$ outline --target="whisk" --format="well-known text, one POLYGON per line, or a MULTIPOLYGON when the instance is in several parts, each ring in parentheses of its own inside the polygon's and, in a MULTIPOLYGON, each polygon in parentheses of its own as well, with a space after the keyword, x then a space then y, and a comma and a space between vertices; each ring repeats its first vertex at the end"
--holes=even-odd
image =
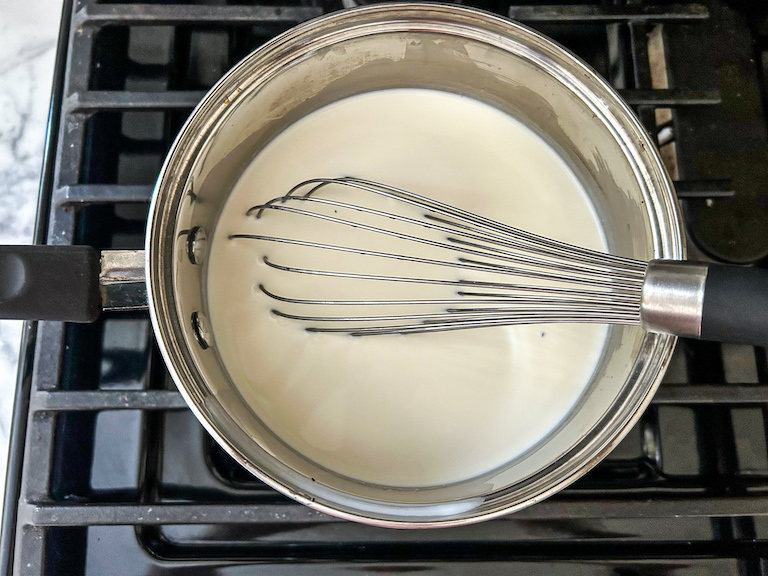
MULTIPOLYGON (((285 194, 250 208, 246 214, 265 224, 277 212, 283 217, 306 219, 305 228, 313 231, 310 221, 336 227, 332 233, 323 228, 324 237, 286 237, 271 230, 302 229, 275 220, 270 230, 229 235, 232 241, 248 240, 294 246, 309 264, 282 261, 265 252, 262 261, 270 268, 288 275, 333 279, 330 288, 339 292, 331 297, 308 294, 289 295, 260 283, 259 290, 275 302, 273 314, 302 323, 309 332, 345 333, 357 336, 419 333, 525 324, 564 323, 588 323, 638 325, 649 331, 703 339, 760 344, 768 343, 768 271, 762 269, 668 260, 641 261, 575 246, 528 232, 405 190, 360 178, 319 178, 303 181, 285 194), (342 281, 386 283, 390 285, 429 285, 449 290, 447 297, 351 297, 342 281), (345 229, 394 242, 397 247, 415 246, 411 253, 373 247, 342 242, 345 229), (349 256, 361 265, 354 269, 315 267, 309 251, 349 256), (373 261, 388 261, 387 273, 374 273, 373 261), (362 201, 364 197, 379 199, 374 202, 362 201)), ((301 289, 302 282, 293 282, 288 285, 301 289)))

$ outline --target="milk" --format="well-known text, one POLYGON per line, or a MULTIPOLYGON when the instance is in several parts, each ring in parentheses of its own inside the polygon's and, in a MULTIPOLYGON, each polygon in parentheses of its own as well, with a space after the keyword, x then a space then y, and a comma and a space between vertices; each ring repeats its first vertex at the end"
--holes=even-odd
MULTIPOLYGON (((258 289, 261 284, 274 292, 296 298, 360 299, 457 297, 455 287, 314 277, 275 270, 263 262, 264 255, 276 263, 323 270, 346 267, 383 274, 421 276, 450 280, 483 278, 487 275, 446 267, 428 267, 379 258, 347 255, 246 239, 230 239, 231 234, 266 234, 326 242, 456 261, 447 251, 341 227, 320 220, 269 212, 259 219, 245 214, 251 207, 281 195, 303 180, 318 177, 356 176, 396 186, 543 236, 598 250, 606 249, 602 228, 582 186, 564 162, 539 136, 515 119, 483 103, 456 95, 423 89, 396 89, 363 94, 332 104, 305 117, 275 138, 249 165, 231 193, 213 235, 208 276, 208 303, 214 343, 235 385, 262 421, 295 450, 326 468, 355 479, 388 486, 417 487, 457 482, 497 468, 530 450, 568 415, 592 377, 606 340, 607 328, 599 325, 539 325, 489 328, 425 334, 364 337, 306 332, 306 323, 275 316, 271 310, 309 313, 309 308, 276 302, 258 289)), ((326 190, 318 196, 356 202, 418 218, 424 212, 349 191, 326 190)), ((339 315, 440 311, 441 307, 376 307, 312 308, 312 314, 339 315)), ((421 230, 427 238, 444 239, 445 234, 421 230)), ((389 222, 390 227, 404 231, 403 223, 389 222)))

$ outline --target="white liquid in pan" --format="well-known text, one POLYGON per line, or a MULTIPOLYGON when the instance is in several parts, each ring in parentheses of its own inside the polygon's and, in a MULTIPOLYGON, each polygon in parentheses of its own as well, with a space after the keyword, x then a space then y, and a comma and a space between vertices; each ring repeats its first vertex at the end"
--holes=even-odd
MULTIPOLYGON (((396 239, 355 236, 355 230, 329 230, 329 223, 271 212, 259 220, 244 215, 251 206, 283 194, 305 178, 351 175, 394 185, 535 233, 594 249, 605 250, 603 231, 584 190, 564 162, 543 140, 510 116, 477 101, 437 91, 402 89, 363 94, 331 105, 304 118, 274 139, 252 162, 232 192, 214 233, 208 279, 210 315, 215 344, 236 386, 261 419, 289 445, 322 466, 353 478, 391 486, 427 486, 459 481, 499 467, 541 441, 569 413, 588 384, 605 343, 606 327, 585 325, 534 325, 413 335, 357 338, 346 335, 306 333, 302 324, 270 314, 272 307, 299 314, 297 306, 279 305, 258 290, 259 283, 280 294, 301 298, 452 297, 454 288, 298 276, 272 269, 261 262, 264 255, 279 263, 323 269, 359 264, 381 273, 419 274, 442 278, 468 278, 470 274, 450 269, 434 270, 368 257, 361 264, 352 256, 249 240, 229 240, 230 233, 272 234, 350 245, 436 257, 435 247, 406 247, 396 239)), ((400 209, 389 202, 329 190, 327 196, 383 208, 400 209)), ((365 309, 367 313, 395 312, 365 309)))

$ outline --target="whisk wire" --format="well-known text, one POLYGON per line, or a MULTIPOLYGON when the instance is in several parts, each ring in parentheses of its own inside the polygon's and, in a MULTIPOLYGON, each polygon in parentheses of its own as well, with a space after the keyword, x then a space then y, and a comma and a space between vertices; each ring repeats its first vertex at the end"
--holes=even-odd
MULTIPOLYGON (((632 286, 631 282, 623 282, 624 278, 606 277, 606 266, 591 268, 581 265, 511 253, 501 249, 482 245, 448 237, 448 241, 453 241, 453 245, 361 223, 334 216, 298 209, 283 205, 258 205, 248 211, 270 209, 290 212, 294 214, 323 220, 404 240, 453 251, 460 251, 465 253, 548 269, 603 278, 606 286, 632 286)), ((429 226, 422 222, 382 211, 353 207, 348 204, 321 200, 325 204, 347 207, 401 221, 414 223, 422 226, 450 232, 447 228, 429 226)), ((584 278, 569 276, 558 276, 558 280, 581 282, 584 278)), ((339 247, 317 243, 312 247, 326 249, 335 249, 339 247)), ((553 275, 543 272, 538 278, 551 279, 553 275)), ((311 201, 311 198, 285 198, 289 200, 311 201)), ((371 254, 383 257, 392 257, 383 253, 371 254)), ((476 265, 484 265, 483 261, 471 261, 476 265)), ((505 268, 512 271, 519 271, 519 268, 505 268)), ((263 236, 261 240, 267 240, 271 237, 263 236)), ((487 266, 494 266, 489 262, 487 266)), ((635 277, 637 273, 630 276, 635 277)))
POLYGON ((639 291, 642 284, 635 283, 583 277, 545 272, 534 270, 460 258, 455 261, 445 261, 396 253, 384 252, 297 239, 251 234, 233 234, 228 237, 234 239, 242 238, 289 244, 321 249, 411 262, 416 263, 456 268, 484 272, 491 271, 514 276, 545 280, 552 280, 577 284, 614 288, 623 291, 639 291))
MULTIPOLYGON (((286 195, 274 198, 264 204, 252 207, 247 213, 257 212, 256 217, 260 219, 265 209, 274 208, 276 203, 283 203, 291 199, 300 199, 309 200, 314 193, 323 187, 334 184, 340 184, 375 194, 458 219, 458 223, 429 213, 422 215, 428 219, 449 225, 461 230, 469 230, 484 235, 484 241, 504 243, 509 246, 532 251, 537 253, 563 257, 572 261, 581 257, 586 262, 609 264, 643 276, 647 263, 610 254, 602 253, 571 245, 505 225, 402 189, 366 180, 349 177, 341 178, 318 178, 305 181, 293 187, 286 195), (303 196, 293 196, 297 191, 312 186, 303 196), (499 231, 505 235, 500 236, 494 233, 499 231)), ((356 210, 412 222, 423 226, 427 223, 359 206, 322 199, 323 202, 356 210)))
MULTIPOLYGON (((352 177, 341 177, 339 178, 318 178, 307 180, 296 185, 284 196, 269 202, 280 201, 295 194, 298 190, 312 186, 303 197, 308 197, 325 186, 339 184, 366 191, 445 215, 467 223, 471 223, 484 229, 503 233, 509 238, 526 241, 538 247, 548 247, 562 250, 561 254, 572 259, 575 254, 605 262, 610 262, 633 269, 644 270, 647 263, 610 254, 602 253, 572 245, 516 228, 440 202, 409 191, 373 181, 352 177)), ((428 218, 435 219, 433 215, 424 215, 428 218)))
MULTIPOLYGON (((584 306, 590 306, 590 310, 606 310, 626 312, 630 313, 636 311, 633 305, 614 302, 603 302, 587 299, 580 300, 569 298, 524 296, 518 295, 519 301, 512 300, 508 298, 461 298, 419 299, 342 300, 305 299, 282 296, 270 291, 260 283, 259 289, 266 295, 275 300, 295 304, 307 304, 321 306, 403 306, 417 305, 442 306, 452 304, 505 304, 504 308, 490 308, 486 307, 470 309, 449 308, 445 311, 458 312, 475 312, 486 311, 490 312, 515 311, 515 305, 526 311, 539 308, 549 310, 571 308, 578 309, 584 306)), ((336 317, 327 317, 331 319, 336 317)))
MULTIPOLYGON (((470 280, 455 280, 378 275, 319 270, 291 267, 275 263, 265 256, 262 261, 268 266, 282 271, 302 274, 355 279, 427 284, 461 287, 489 288, 514 291, 519 294, 498 293, 482 294, 490 298, 528 298, 527 293, 543 293, 561 295, 571 298, 579 298, 588 299, 594 302, 603 302, 606 296, 593 291, 564 287, 557 287, 542 285, 531 285, 470 280)), ((637 294, 631 293, 611 292, 612 300, 618 303, 625 303, 631 306, 636 306, 637 294)), ((301 303, 315 304, 330 303, 330 301, 310 300, 300 300, 301 303)), ((378 304, 400 303, 401 300, 388 300, 374 301, 378 304)), ((458 290, 457 295, 482 295, 458 290)), ((373 301, 347 301, 351 304, 372 302, 373 301)), ((336 300, 332 304, 342 304, 345 302, 336 300)))
POLYGON ((407 262, 420 265, 531 279, 555 284, 518 283, 495 280, 452 279, 366 273, 340 270, 325 270, 279 264, 264 256, 263 261, 268 267, 285 272, 333 278, 438 285, 459 289, 452 298, 386 298, 382 299, 296 298, 275 293, 260 285, 260 290, 274 301, 299 306, 320 312, 297 313, 273 310, 274 315, 309 324, 305 329, 311 332, 345 333, 355 335, 404 334, 538 323, 599 323, 640 324, 640 299, 647 263, 574 246, 527 232, 405 190, 367 180, 345 177, 341 178, 316 178, 299 183, 286 194, 250 208, 246 213, 259 219, 268 211, 282 212, 289 216, 318 219, 338 225, 436 248, 455 258, 443 259, 265 234, 236 233, 230 239, 247 239, 407 262), (332 185, 370 193, 417 208, 421 213, 419 218, 330 198, 316 197, 317 191, 332 185), (351 219, 346 215, 333 215, 313 211, 312 207, 338 209, 412 225, 444 235, 440 240, 351 219), (357 314, 355 308, 380 306, 433 307, 426 311, 357 314), (355 312, 342 315, 330 313, 322 307, 344 306, 355 312))

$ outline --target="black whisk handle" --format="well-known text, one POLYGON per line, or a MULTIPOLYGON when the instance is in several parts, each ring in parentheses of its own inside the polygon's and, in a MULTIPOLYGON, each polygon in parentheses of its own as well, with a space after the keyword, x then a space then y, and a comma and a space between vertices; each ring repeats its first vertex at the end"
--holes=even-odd
POLYGON ((701 328, 701 339, 737 343, 768 346, 768 270, 752 267, 729 266, 712 264, 708 268, 704 291, 701 328))

